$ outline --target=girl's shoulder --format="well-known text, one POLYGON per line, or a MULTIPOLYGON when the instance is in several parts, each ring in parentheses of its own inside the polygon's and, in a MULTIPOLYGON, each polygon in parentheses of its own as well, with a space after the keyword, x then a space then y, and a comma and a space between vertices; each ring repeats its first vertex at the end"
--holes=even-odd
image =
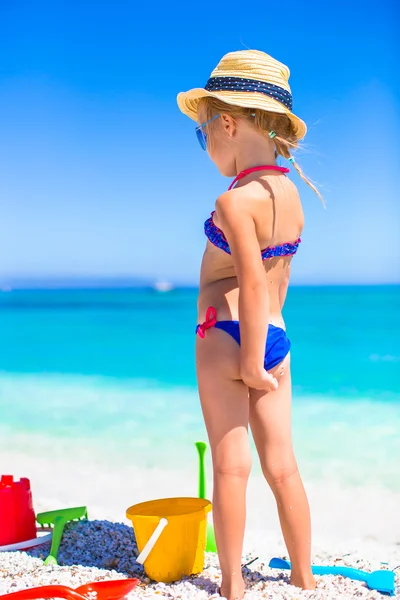
POLYGON ((273 188, 266 182, 257 180, 222 193, 217 199, 215 204, 217 212, 228 212, 232 211, 244 213, 248 212, 252 213, 262 202, 265 206, 265 203, 275 198, 275 194, 273 188))

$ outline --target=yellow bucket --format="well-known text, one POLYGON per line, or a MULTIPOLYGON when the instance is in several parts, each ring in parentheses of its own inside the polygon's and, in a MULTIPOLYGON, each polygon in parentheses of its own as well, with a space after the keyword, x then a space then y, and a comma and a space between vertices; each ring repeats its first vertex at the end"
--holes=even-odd
POLYGON ((145 502, 135 505, 127 509, 126 515, 132 522, 139 552, 141 552, 159 524, 162 518, 167 519, 168 523, 144 563, 144 567, 148 577, 156 581, 166 583, 179 580, 184 576, 200 573, 204 567, 204 554, 206 545, 207 515, 211 508, 211 501, 197 498, 169 498, 145 502))

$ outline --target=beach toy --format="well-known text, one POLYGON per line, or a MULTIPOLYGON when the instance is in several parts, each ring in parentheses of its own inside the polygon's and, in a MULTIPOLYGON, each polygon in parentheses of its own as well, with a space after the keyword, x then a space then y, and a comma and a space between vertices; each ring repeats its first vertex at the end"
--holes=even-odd
MULTIPOLYGON (((207 492, 206 491, 206 473, 205 456, 207 448, 207 443, 200 441, 195 443, 198 452, 199 458, 199 469, 198 492, 198 498, 206 499, 207 492)), ((206 552, 217 552, 216 542, 215 537, 214 528, 212 524, 208 522, 207 527, 206 552)))
POLYGON ((44 562, 45 565, 52 564, 57 564, 57 556, 65 525, 70 521, 77 520, 84 518, 88 518, 87 508, 84 506, 71 508, 62 509, 40 513, 36 517, 37 522, 41 525, 51 527, 53 524, 52 535, 52 541, 49 555, 44 562))
POLYGON ((120 600, 126 596, 132 591, 140 580, 133 578, 131 579, 113 580, 89 583, 81 586, 75 589, 61 585, 52 585, 26 589, 4 595, 0 595, 0 598, 7 598, 7 600, 28 600, 58 598, 62 598, 68 600, 90 600, 95 596, 96 600, 120 600))
MULTIPOLYGON (((394 596, 395 586, 395 572, 387 570, 378 570, 370 573, 345 566, 312 566, 312 572, 316 575, 340 575, 351 579, 365 582, 368 588, 374 590, 394 596)), ((280 558, 272 558, 269 564, 269 568, 286 569, 291 569, 290 562, 280 558)))
POLYGON ((143 565, 161 534, 164 529, 169 522, 164 518, 162 518, 145 546, 138 557, 137 556, 136 562, 143 565))
MULTIPOLYGON (((52 540, 52 532, 51 532, 44 535, 21 542, 0 546, 0 552, 8 552, 24 550, 43 544, 52 540)), ((38 533, 42 533, 50 530, 44 528, 37 528, 36 531, 38 533)))
POLYGON ((167 498, 137 504, 127 509, 126 515, 133 525, 140 558, 143 562, 148 577, 156 581, 167 583, 181 579, 182 577, 200 573, 204 567, 204 556, 206 541, 207 514, 211 509, 211 504, 208 500, 196 498, 167 498), (167 525, 161 520, 167 520, 167 525), (146 549, 147 557, 143 555, 146 549))
POLYGON ((35 515, 32 503, 32 497, 29 479, 25 478, 15 481, 12 475, 2 475, 0 479, 0 546, 11 545, 36 538, 36 532, 35 515))

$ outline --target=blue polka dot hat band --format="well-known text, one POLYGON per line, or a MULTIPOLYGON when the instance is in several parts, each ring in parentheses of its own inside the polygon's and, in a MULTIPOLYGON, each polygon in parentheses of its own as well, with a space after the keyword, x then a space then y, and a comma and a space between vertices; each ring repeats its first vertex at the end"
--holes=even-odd
POLYGON ((292 112, 292 95, 289 83, 290 71, 287 66, 264 52, 257 50, 240 50, 225 54, 210 74, 205 87, 201 88, 197 87, 178 94, 177 100, 180 110, 196 122, 198 122, 198 109, 200 100, 204 98, 213 98, 229 105, 285 115, 291 122, 293 134, 298 141, 305 136, 307 130, 306 123, 292 112))
POLYGON ((292 94, 283 88, 276 85, 257 80, 238 77, 211 77, 205 86, 204 89, 211 92, 220 91, 237 91, 256 92, 264 94, 278 101, 291 111, 292 109, 292 94))

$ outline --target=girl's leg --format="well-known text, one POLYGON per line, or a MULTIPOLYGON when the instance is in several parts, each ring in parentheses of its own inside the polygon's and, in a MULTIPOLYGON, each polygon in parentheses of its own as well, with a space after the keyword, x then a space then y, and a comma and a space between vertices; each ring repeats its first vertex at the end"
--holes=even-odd
POLYGON ((208 330, 205 339, 197 339, 197 373, 200 399, 212 453, 214 483, 213 498, 213 515, 219 560, 222 573, 221 595, 231 600, 241 599, 244 594, 244 585, 241 569, 241 562, 246 513, 246 488, 251 466, 251 459, 248 436, 249 398, 248 388, 238 379, 239 351, 237 344, 223 332, 216 330, 208 330))
POLYGON ((279 388, 275 391, 267 393, 256 390, 250 390, 250 424, 264 474, 275 496, 276 500, 283 534, 292 565, 291 584, 306 589, 314 589, 315 581, 311 571, 311 535, 310 512, 307 498, 298 469, 292 445, 291 420, 291 392, 290 357, 284 360, 284 374, 279 379, 279 388))

